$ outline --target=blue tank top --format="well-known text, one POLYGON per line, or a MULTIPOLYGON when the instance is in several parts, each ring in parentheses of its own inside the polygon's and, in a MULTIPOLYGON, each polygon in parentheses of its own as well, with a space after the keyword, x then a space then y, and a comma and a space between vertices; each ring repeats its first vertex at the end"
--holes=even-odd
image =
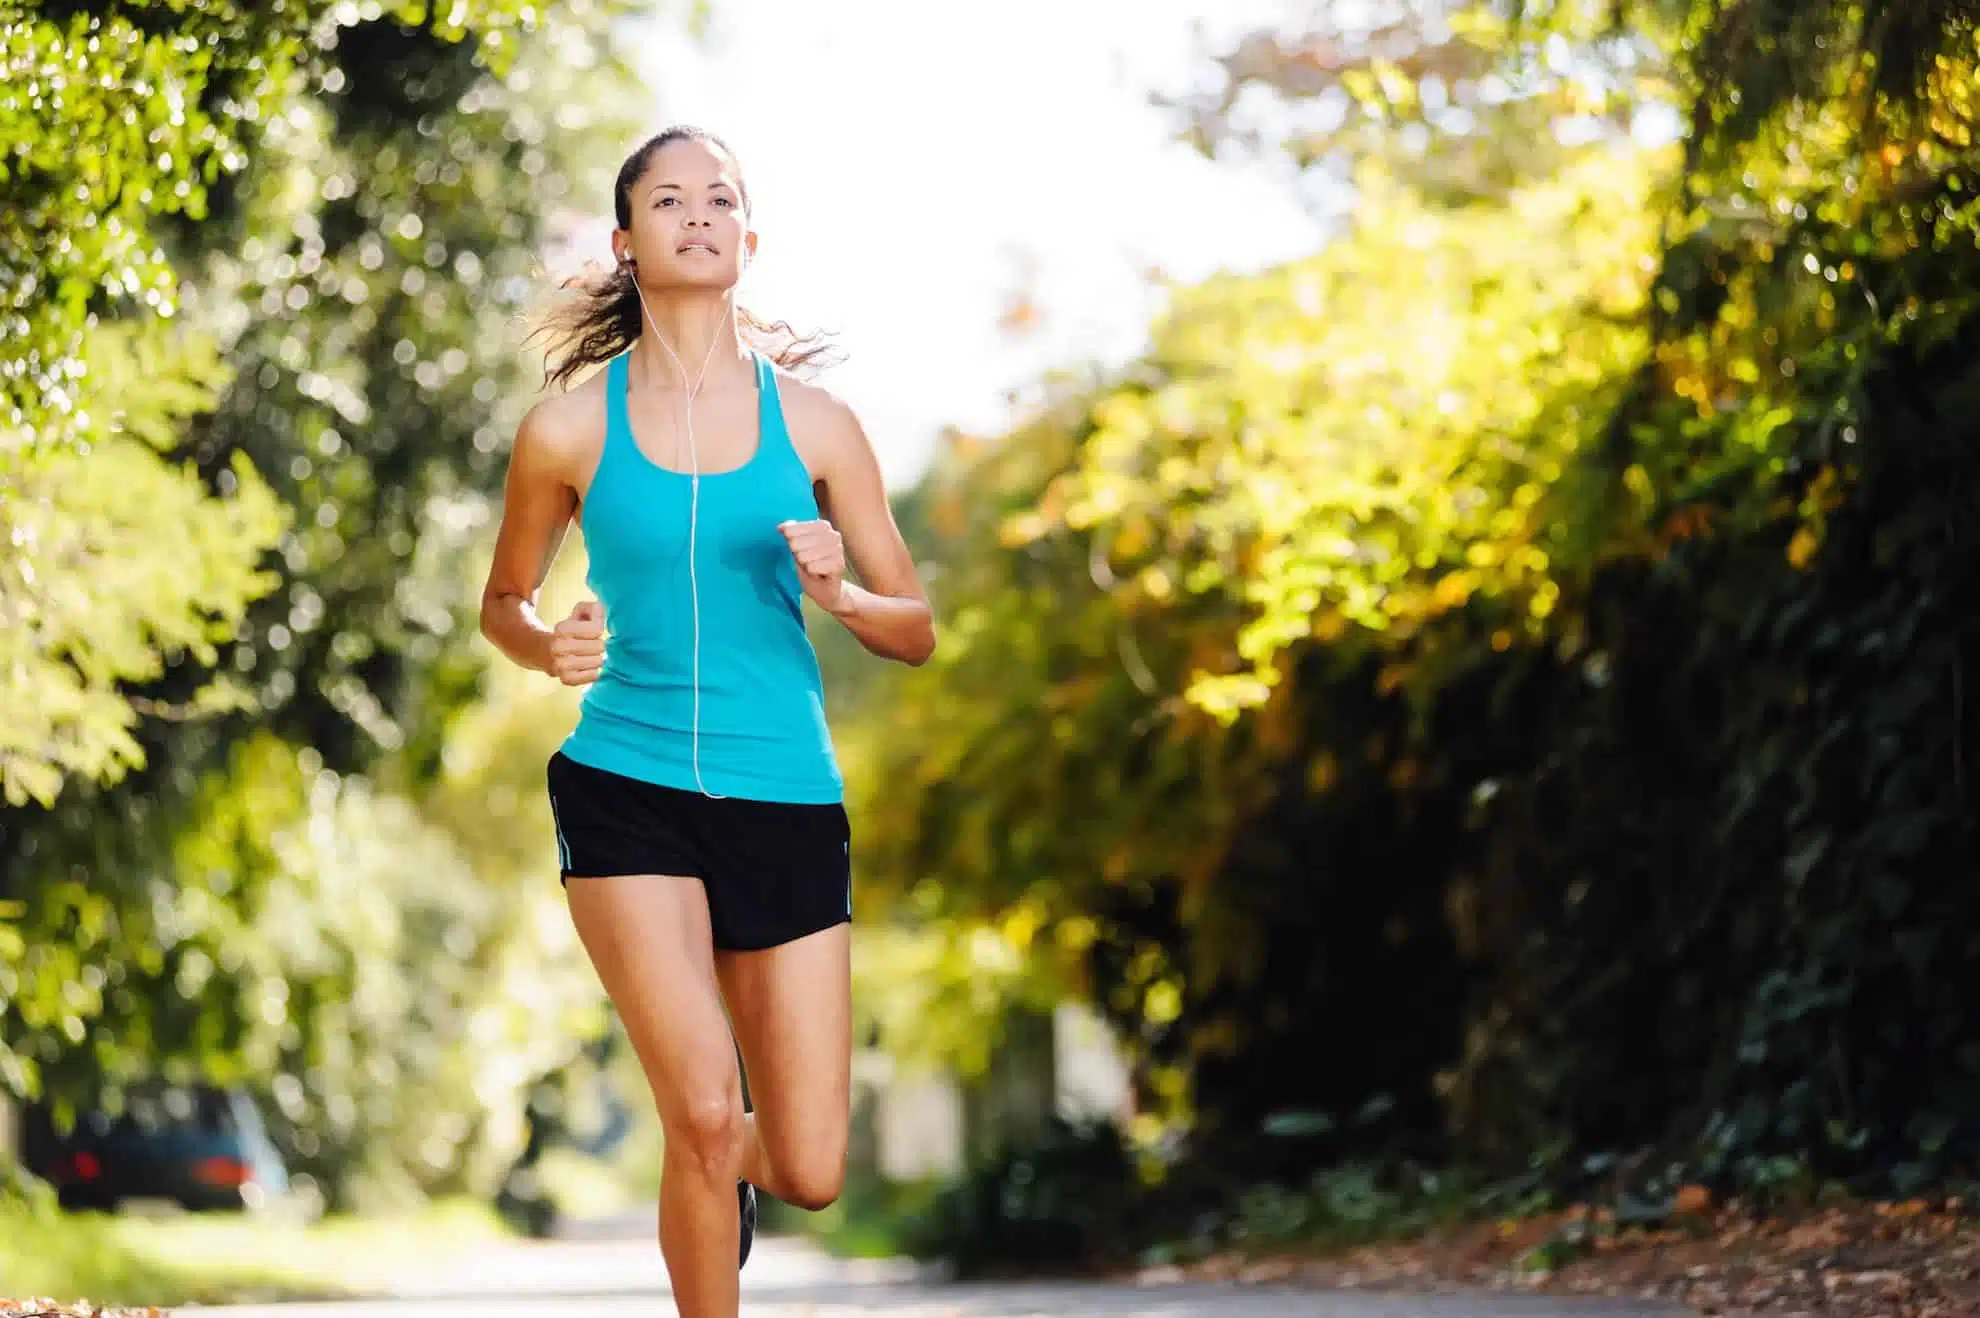
POLYGON ((607 424, 603 451, 583 503, 579 522, 588 559, 587 585, 604 606, 607 638, 603 669, 582 698, 580 719, 562 748, 576 762, 660 785, 721 796, 792 803, 841 803, 844 786, 825 716, 821 673, 803 621, 801 585, 780 522, 819 517, 811 477, 791 442, 772 365, 757 353, 758 443, 744 466, 700 476, 692 583, 688 559, 692 476, 656 465, 636 445, 627 415, 628 355, 620 354, 607 367, 607 424), (694 649, 697 593, 700 635, 698 683, 694 649))

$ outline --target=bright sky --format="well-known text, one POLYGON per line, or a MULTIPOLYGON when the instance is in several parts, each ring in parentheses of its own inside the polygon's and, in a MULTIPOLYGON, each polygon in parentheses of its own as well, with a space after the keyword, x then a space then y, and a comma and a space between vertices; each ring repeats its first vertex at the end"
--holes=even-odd
POLYGON ((1178 90, 1204 71, 1194 22, 1215 39, 1287 12, 1288 0, 1011 0, 968 6, 901 0, 716 0, 711 32, 696 46, 664 17, 639 25, 633 39, 655 100, 653 122, 691 121, 724 136, 741 156, 761 244, 740 299, 758 313, 836 332, 847 360, 822 380, 857 407, 893 485, 913 480, 943 424, 992 433, 1008 420, 1007 396, 1057 365, 1126 358, 1139 348, 1155 304, 1143 271, 1153 266, 1184 280, 1271 264, 1316 248, 1321 235, 1286 179, 1209 163, 1173 139, 1173 124, 1147 99, 1150 89, 1178 90), (1026 277, 1045 319, 1032 336, 1013 343, 996 326, 1007 296, 1026 277))

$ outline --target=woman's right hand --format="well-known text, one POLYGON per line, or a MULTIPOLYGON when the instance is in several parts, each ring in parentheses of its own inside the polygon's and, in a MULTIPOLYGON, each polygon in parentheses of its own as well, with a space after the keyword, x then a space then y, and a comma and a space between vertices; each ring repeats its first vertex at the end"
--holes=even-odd
POLYGON ((595 680, 604 661, 604 610, 602 604, 589 600, 578 603, 569 615, 553 629, 550 651, 551 674, 568 686, 583 686, 595 680))

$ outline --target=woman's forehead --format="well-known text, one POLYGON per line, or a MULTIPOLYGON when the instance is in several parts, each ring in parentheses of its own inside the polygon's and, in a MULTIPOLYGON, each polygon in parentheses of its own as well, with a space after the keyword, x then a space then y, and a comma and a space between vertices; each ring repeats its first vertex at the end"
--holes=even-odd
POLYGON ((643 181, 653 185, 663 182, 710 184, 725 183, 739 189, 741 184, 740 172, 733 157, 717 146, 697 139, 682 139, 667 144, 654 152, 642 176, 643 181))

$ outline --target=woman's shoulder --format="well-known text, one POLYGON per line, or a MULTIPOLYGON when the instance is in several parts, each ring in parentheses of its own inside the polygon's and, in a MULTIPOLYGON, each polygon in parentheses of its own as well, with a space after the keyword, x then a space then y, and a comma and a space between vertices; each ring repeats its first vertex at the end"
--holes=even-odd
POLYGON ((548 395, 533 403, 524 414, 515 439, 518 450, 532 450, 532 457, 555 466, 582 460, 598 451, 604 441, 606 422, 604 370, 599 370, 569 389, 548 395))
POLYGON ((602 437, 605 425, 606 370, 601 367, 568 389, 546 395, 531 406, 525 418, 525 425, 537 427, 547 438, 561 440, 602 437))
POLYGON ((872 464, 872 447, 854 406, 834 391, 815 382, 799 379, 778 370, 778 382, 790 437, 802 460, 815 477, 830 481, 846 474, 862 471, 872 464))
POLYGON ((780 367, 772 366, 778 386, 778 394, 787 416, 794 425, 804 425, 807 429, 840 430, 857 425, 857 417, 851 405, 842 397, 824 385, 794 375, 780 367))

